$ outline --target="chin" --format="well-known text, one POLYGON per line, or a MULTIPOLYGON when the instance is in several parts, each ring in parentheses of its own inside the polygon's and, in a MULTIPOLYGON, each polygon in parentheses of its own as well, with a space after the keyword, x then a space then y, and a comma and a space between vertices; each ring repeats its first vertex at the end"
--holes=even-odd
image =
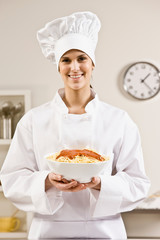
POLYGON ((79 84, 69 87, 74 90, 79 90, 84 88, 86 86, 78 85, 79 84))

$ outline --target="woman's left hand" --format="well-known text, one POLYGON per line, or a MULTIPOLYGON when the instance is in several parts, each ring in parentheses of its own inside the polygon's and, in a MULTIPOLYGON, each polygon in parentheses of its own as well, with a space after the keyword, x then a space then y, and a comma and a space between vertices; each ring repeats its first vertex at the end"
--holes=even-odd
POLYGON ((84 183, 84 185, 88 188, 92 188, 98 190, 102 189, 101 188, 101 181, 100 177, 94 177, 90 180, 92 181, 88 183, 84 183))

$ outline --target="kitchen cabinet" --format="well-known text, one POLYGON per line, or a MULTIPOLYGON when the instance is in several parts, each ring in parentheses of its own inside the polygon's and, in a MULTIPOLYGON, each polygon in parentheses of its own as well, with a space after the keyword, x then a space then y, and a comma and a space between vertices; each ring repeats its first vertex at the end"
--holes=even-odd
POLYGON ((124 213, 122 215, 125 225, 127 233, 128 239, 139 238, 144 239, 148 238, 149 239, 160 239, 160 211, 158 210, 140 210, 136 209, 136 210, 130 212, 124 213))
POLYGON ((160 192, 158 189, 158 191, 154 193, 147 198, 134 210, 130 212, 123 213, 122 216, 126 227, 127 233, 128 238, 137 238, 146 239, 144 238, 153 239, 160 239, 160 192))
MULTIPOLYGON (((0 93, 0 170, 1 168, 7 153, 13 137, 16 126, 21 117, 31 108, 31 95, 29 90, 1 90, 0 93)), ((32 215, 31 213, 27 213, 19 210, 4 196, 2 187, 0 184, 0 217, 9 217, 14 216, 20 220, 20 226, 18 230, 10 232, 0 232, 0 239, 5 239, 9 238, 18 239, 27 238, 29 226, 31 221, 32 215)))

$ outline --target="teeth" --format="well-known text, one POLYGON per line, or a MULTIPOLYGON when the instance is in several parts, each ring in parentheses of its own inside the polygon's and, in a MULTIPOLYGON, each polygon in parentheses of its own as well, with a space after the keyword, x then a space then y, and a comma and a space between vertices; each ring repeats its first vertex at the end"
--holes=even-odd
POLYGON ((69 76, 72 78, 77 78, 81 77, 81 75, 78 75, 74 76, 69 76))

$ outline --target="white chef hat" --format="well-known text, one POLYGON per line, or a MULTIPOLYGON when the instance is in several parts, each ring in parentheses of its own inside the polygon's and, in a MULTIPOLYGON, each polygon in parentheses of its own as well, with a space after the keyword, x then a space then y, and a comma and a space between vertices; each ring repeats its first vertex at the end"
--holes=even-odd
POLYGON ((44 28, 40 29, 37 33, 37 38, 39 42, 42 51, 45 57, 57 65, 57 69, 58 67, 60 59, 64 53, 72 49, 76 49, 85 52, 92 60, 95 65, 95 49, 97 44, 98 38, 98 33, 100 29, 101 25, 100 21, 96 15, 91 12, 77 12, 68 16, 56 19, 46 24, 44 28))

